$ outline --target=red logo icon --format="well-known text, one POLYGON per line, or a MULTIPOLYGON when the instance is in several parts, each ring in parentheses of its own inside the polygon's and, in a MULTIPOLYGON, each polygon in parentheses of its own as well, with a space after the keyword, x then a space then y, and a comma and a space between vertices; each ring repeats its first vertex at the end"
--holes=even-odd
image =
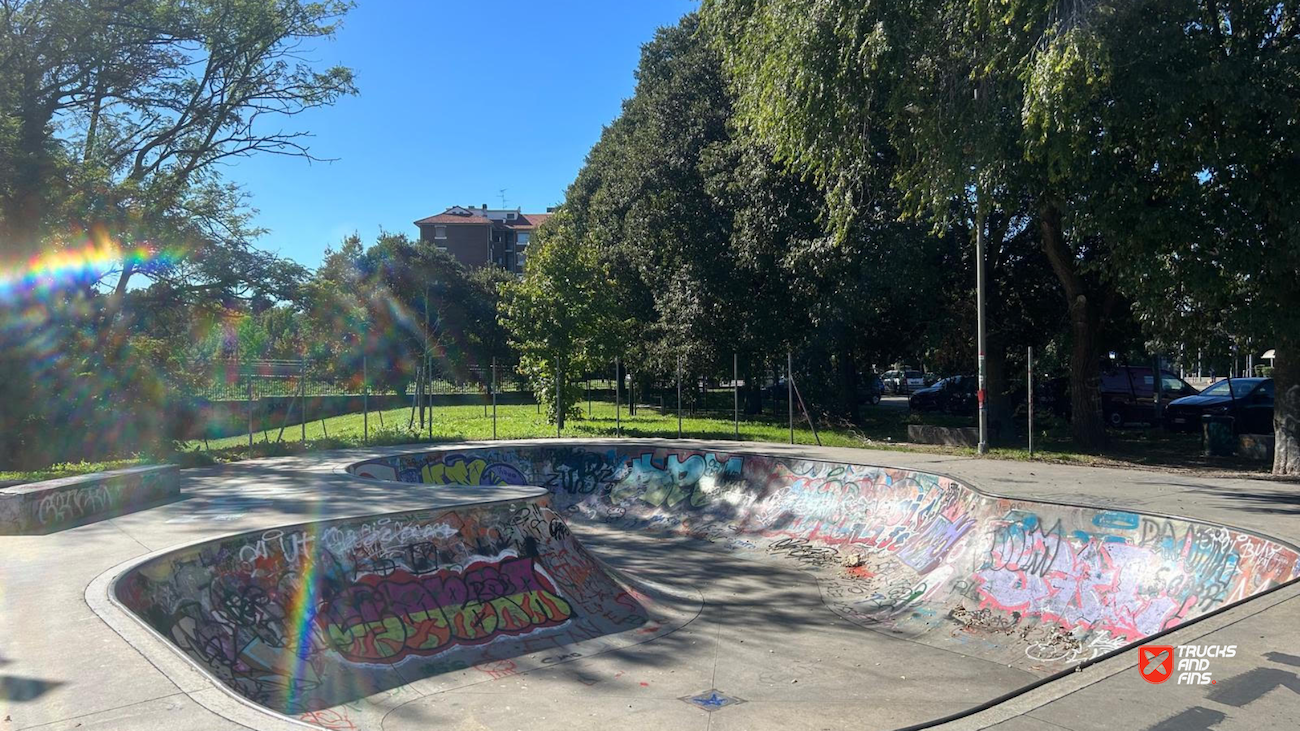
POLYGON ((1171 677, 1174 664, 1174 650, 1173 646, 1147 645, 1139 648, 1139 670, 1143 679, 1154 684, 1163 683, 1171 677))

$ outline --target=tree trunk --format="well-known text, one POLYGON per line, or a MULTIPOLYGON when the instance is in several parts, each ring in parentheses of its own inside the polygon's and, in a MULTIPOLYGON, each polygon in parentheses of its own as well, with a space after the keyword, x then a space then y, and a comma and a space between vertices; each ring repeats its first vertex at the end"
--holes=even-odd
POLYGON ((1100 393, 1100 373, 1099 324, 1086 297, 1081 297, 1070 307, 1070 314, 1073 344, 1071 356, 1070 381, 1072 419, 1071 424, 1072 436, 1076 445, 1085 450, 1096 450, 1106 445, 1105 423, 1100 393))
POLYGON ((989 333, 986 337, 986 357, 985 361, 987 412, 989 435, 990 442, 994 444, 1005 444, 1010 441, 1012 430, 1011 405, 1007 395, 1006 360, 1006 350, 1001 337, 989 333))
POLYGON ((1099 450, 1106 442, 1105 423, 1102 411, 1100 393, 1099 343, 1104 307, 1090 299, 1086 286, 1076 267, 1074 252, 1065 244, 1061 211, 1053 201, 1046 201, 1039 212, 1043 249, 1063 288, 1069 310, 1073 343, 1071 358, 1070 383, 1072 416, 1071 423, 1072 436, 1076 446, 1086 450, 1099 450))
POLYGON ((1300 343, 1291 338, 1280 338, 1275 349, 1275 365, 1273 375, 1275 390, 1274 431, 1275 439, 1273 475, 1300 475, 1300 343))

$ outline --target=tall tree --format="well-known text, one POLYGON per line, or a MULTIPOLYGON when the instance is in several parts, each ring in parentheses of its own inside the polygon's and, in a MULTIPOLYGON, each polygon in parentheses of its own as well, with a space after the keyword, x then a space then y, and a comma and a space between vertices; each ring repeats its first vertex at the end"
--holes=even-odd
MULTIPOLYGON (((1030 58, 1025 114, 1037 157, 1079 187, 1080 227, 1094 238, 1109 241, 1110 275, 1131 298, 1147 333, 1166 348, 1210 346, 1217 340, 1277 349, 1274 473, 1300 475, 1300 205, 1300 143, 1294 131, 1300 111, 1300 7, 1265 0, 1142 2, 1075 7, 1069 15, 1058 15, 1053 33, 1030 58)), ((1012 25, 1049 16, 1048 3, 1028 3, 1006 17, 1012 25)))
POLYGON ((528 378, 551 420, 562 429, 566 418, 576 409, 581 396, 580 375, 603 365, 613 354, 626 326, 616 318, 618 298, 606 266, 593 242, 580 237, 566 208, 562 208, 542 225, 530 247, 524 277, 503 284, 501 321, 510 334, 510 341, 520 354, 519 370, 528 378))
POLYGON ((1086 448, 1100 446, 1105 438, 1100 405, 1098 359, 1104 324, 1120 300, 1098 270, 1099 242, 1077 235, 1073 226, 1071 188, 1048 165, 1027 155, 1029 142, 1022 115, 1027 83, 1025 71, 1040 41, 1056 26, 1052 15, 1030 17, 1022 24, 1008 23, 1000 4, 962 0, 918 0, 900 3, 874 3, 861 0, 705 0, 703 13, 734 77, 742 122, 774 145, 781 158, 814 176, 827 189, 841 232, 891 185, 900 191, 909 211, 927 215, 940 227, 956 225, 973 233, 981 222, 993 254, 1006 245, 1039 243, 1059 281, 1069 310, 1074 348, 1071 371, 1075 441, 1086 448), (1013 236, 1031 224, 1040 230, 1036 237, 1013 236))
POLYGON ((246 244, 256 232, 249 229, 241 192, 221 181, 218 163, 261 152, 311 157, 304 132, 279 130, 277 121, 355 93, 351 70, 341 66, 318 70, 303 58, 306 43, 333 35, 349 5, 343 1, 257 0, 11 0, 0 6, 0 124, 9 179, 0 189, 0 237, 8 243, 6 256, 22 259, 63 242, 49 235, 73 227, 101 230, 125 248, 146 246, 185 262, 185 266, 143 268, 129 257, 115 274, 110 305, 119 305, 133 277, 189 275, 185 283, 206 286, 229 278, 229 270, 260 266, 258 254, 246 244))

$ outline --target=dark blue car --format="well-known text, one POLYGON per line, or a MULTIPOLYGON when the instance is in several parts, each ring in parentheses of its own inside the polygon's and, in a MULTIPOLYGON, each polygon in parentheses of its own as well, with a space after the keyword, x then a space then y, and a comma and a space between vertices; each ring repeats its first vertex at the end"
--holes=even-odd
POLYGON ((1202 415, 1233 416, 1235 431, 1240 434, 1268 434, 1273 432, 1274 384, 1272 378, 1238 378, 1218 381, 1197 395, 1176 399, 1164 409, 1164 423, 1167 429, 1181 431, 1192 431, 1201 429, 1201 419, 1202 415))

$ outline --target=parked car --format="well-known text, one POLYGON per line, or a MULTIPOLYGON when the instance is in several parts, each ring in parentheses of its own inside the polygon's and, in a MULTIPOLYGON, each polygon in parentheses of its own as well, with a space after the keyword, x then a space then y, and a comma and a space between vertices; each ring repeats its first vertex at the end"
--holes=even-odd
MULTIPOLYGON (((1118 427, 1130 422, 1156 423, 1152 369, 1148 367, 1121 366, 1102 371, 1101 390, 1103 413, 1109 426, 1118 427)), ((1167 405, 1172 400, 1197 394, 1198 390, 1172 373, 1162 370, 1160 380, 1160 392, 1162 401, 1167 405)))
MULTIPOLYGON (((1133 422, 1156 423, 1152 368, 1136 366, 1111 366, 1103 369, 1101 374, 1100 393, 1104 418, 1109 426, 1117 428, 1133 422)), ((1035 387, 1035 402, 1040 407, 1046 407, 1058 415, 1067 418, 1071 416, 1071 402, 1068 378, 1055 378, 1035 387)), ((1198 390, 1169 371, 1162 371, 1160 381, 1161 400, 1167 405, 1175 399, 1197 394, 1198 390)))
POLYGON ((1274 384, 1272 378, 1253 378, 1222 379, 1198 394, 1177 399, 1170 403, 1164 412, 1164 423, 1168 429, 1180 431, 1192 431, 1201 429, 1201 416, 1208 414, 1234 417, 1234 430, 1240 434, 1273 434, 1274 384))
POLYGON ((916 411, 940 411, 955 414, 973 414, 978 410, 977 393, 978 378, 971 376, 955 376, 942 379, 932 386, 918 390, 909 397, 909 409, 916 411))
POLYGON ((911 393, 925 387, 924 376, 919 370, 888 370, 881 378, 891 394, 900 394, 911 393))

